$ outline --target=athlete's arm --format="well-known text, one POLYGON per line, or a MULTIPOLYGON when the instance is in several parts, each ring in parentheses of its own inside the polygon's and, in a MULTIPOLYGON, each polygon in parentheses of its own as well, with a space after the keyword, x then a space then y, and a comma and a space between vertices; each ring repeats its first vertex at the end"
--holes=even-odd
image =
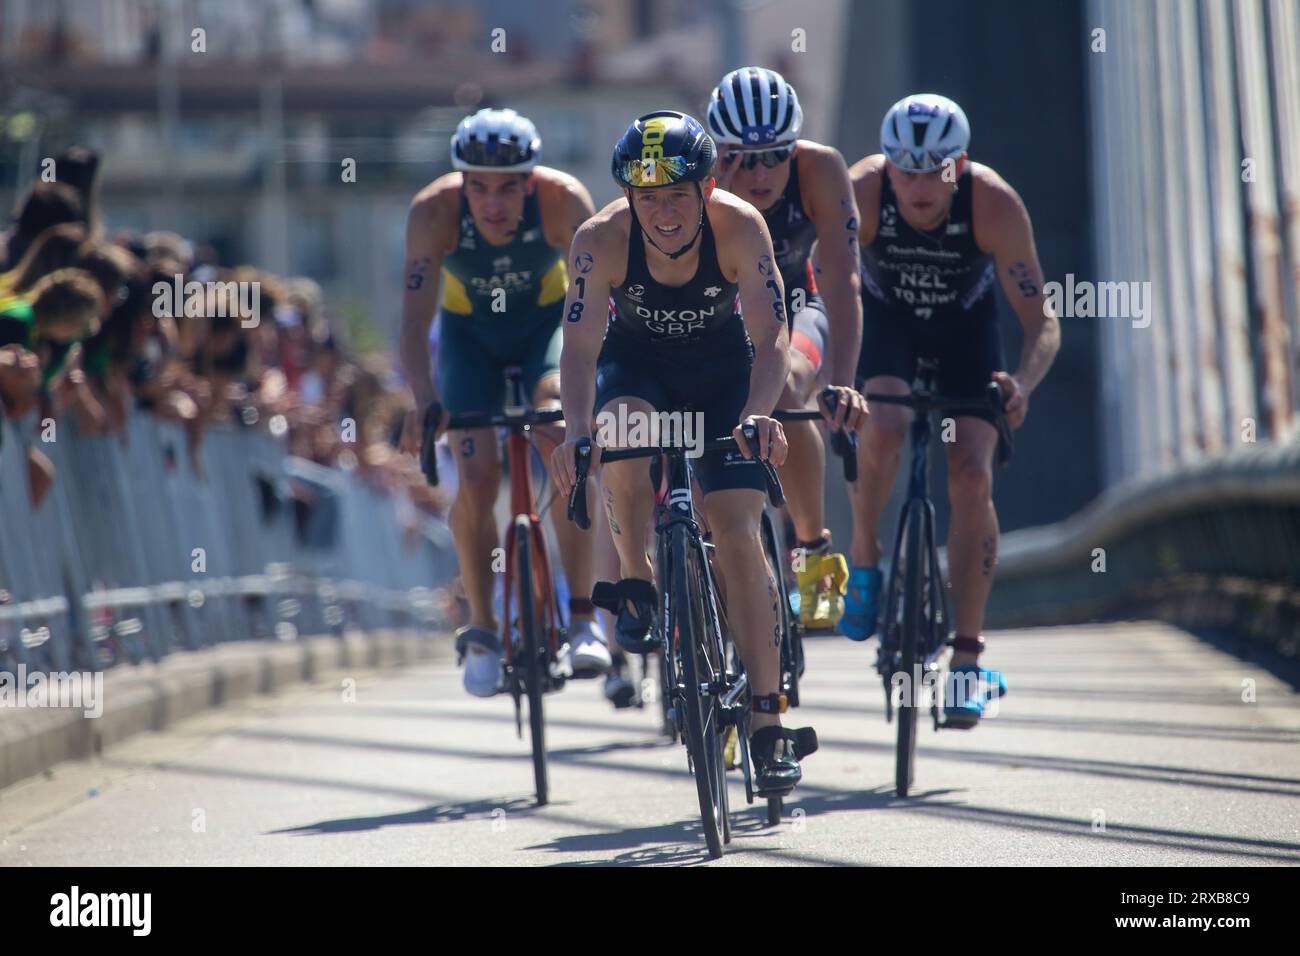
MULTIPOLYGON (((770 234, 762 215, 749 204, 723 193, 724 200, 714 205, 715 215, 711 220, 718 238, 719 260, 724 276, 738 283, 742 318, 755 350, 748 398, 740 416, 741 422, 753 417, 759 427, 759 455, 779 465, 785 461, 786 441, 780 423, 770 417, 782 392, 789 369, 789 339, 784 305, 785 295, 780 273, 776 266, 770 234)), ((753 456, 736 429, 736 435, 747 457, 753 456)))
POLYGON ((858 233, 860 245, 867 246, 873 242, 878 230, 881 195, 882 191, 882 180, 885 175, 885 158, 882 153, 864 157, 850 167, 849 172, 860 220, 858 233))
POLYGON ((858 248, 859 218, 853 188, 845 162, 837 150, 821 147, 809 157, 811 176, 800 178, 811 202, 810 210, 817 232, 819 268, 818 288, 827 306, 830 337, 827 360, 830 365, 830 385, 853 387, 862 337, 862 305, 859 297, 858 248))
POLYGON ((594 204, 588 191, 580 181, 564 173, 556 172, 539 182, 539 204, 544 232, 548 244, 567 252, 570 248, 578 228, 595 213, 594 204))
MULTIPOLYGON (((561 403, 566 423, 566 440, 552 453, 551 472, 560 492, 567 496, 575 481, 574 446, 579 439, 591 437, 595 397, 596 368, 608 321, 610 292, 620 260, 616 253, 619 235, 617 229, 603 212, 599 217, 587 220, 575 233, 568 259, 569 283, 563 310, 563 344, 560 362, 561 403)), ((593 442, 590 474, 594 474, 599 463, 599 450, 593 442)))
POLYGON ((406 416, 401 439, 401 449, 412 454, 418 454, 422 437, 421 433, 424 410, 438 399, 433 377, 429 333, 438 305, 439 279, 442 258, 450 240, 448 233, 456 224, 442 212, 443 202, 438 193, 425 190, 413 200, 408 216, 402 280, 404 288, 399 333, 399 353, 404 375, 412 390, 416 408, 406 416))
POLYGON ((1046 375, 1060 347, 1060 325, 1043 292, 1043 276, 1034 241, 1031 221, 1023 202, 1014 189, 991 170, 986 167, 973 176, 972 198, 977 246, 994 256, 999 280, 1022 326, 1024 334, 1019 366, 1014 373, 998 372, 993 376, 1007 395, 1008 421, 1018 428, 1027 413, 1029 396, 1046 375))

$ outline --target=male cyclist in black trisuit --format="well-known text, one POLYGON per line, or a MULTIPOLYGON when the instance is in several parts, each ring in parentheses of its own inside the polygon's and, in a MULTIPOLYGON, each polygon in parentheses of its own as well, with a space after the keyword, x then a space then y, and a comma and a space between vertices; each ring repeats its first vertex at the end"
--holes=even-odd
MULTIPOLYGON (((792 789, 802 778, 794 731, 780 727, 778 592, 759 539, 765 483, 756 455, 780 466, 788 452, 782 425, 770 416, 786 380, 789 362, 783 291, 766 224, 753 206, 713 186, 714 143, 695 118, 663 110, 638 118, 616 145, 611 166, 624 194, 579 228, 569 255, 573 266, 566 303, 561 371, 567 440, 552 456, 552 472, 563 490, 574 485, 576 442, 591 435, 595 412, 648 417, 689 404, 704 415, 705 436, 736 435, 743 453, 709 453, 694 462, 721 582, 726 591, 731 629, 753 688, 751 747, 757 791, 775 795, 792 789), (739 430, 744 421, 756 426, 758 448, 748 448, 739 430)), ((652 565, 643 534, 653 511, 654 494, 645 460, 615 462, 601 469, 606 507, 621 563, 616 639, 629 652, 653 650, 657 599, 652 565)), ((592 445, 592 473, 600 466, 600 448, 592 445)))
MULTIPOLYGON (((853 388, 861 337, 862 316, 858 285, 858 216, 847 166, 838 150, 799 137, 803 113, 795 91, 780 74, 757 66, 727 73, 712 94, 707 115, 708 130, 722 150, 718 164, 717 184, 760 209, 770 230, 777 264, 783 279, 790 332, 790 370, 779 407, 810 407, 820 378, 837 387, 837 406, 851 406, 860 417, 866 404, 853 388), (821 278, 814 280, 811 260, 816 242, 821 278)), ((843 613, 843 597, 848 571, 843 555, 830 553, 831 535, 824 527, 825 449, 816 421, 785 422, 790 453, 780 471, 788 510, 804 559, 796 566, 801 622, 811 630, 835 628, 843 613)))
MULTIPOLYGON (((1030 218, 1018 194, 992 168, 968 161, 969 125, 963 110, 953 101, 935 94, 916 94, 899 101, 886 113, 881 132, 883 153, 862 158, 851 170, 861 221, 863 336, 859 374, 865 392, 908 394, 919 356, 938 360, 937 388, 944 396, 979 399, 990 380, 1003 390, 1009 424, 1018 428, 1025 418, 1031 393, 1044 378, 1059 348, 1059 323, 1046 302, 1030 218), (1000 283, 1025 331, 1019 366, 1014 373, 1005 372, 993 288, 1000 283)), ((974 727, 988 698, 1006 692, 1003 679, 979 666, 984 612, 996 562, 998 525, 992 499, 992 461, 997 439, 991 413, 955 415, 955 441, 946 444, 951 508, 948 563, 956 614, 956 635, 944 703, 948 723, 974 727), (983 683, 987 689, 967 696, 958 688, 983 683)), ((876 627, 881 579, 879 521, 891 490, 912 412, 898 405, 874 407, 859 451, 859 480, 853 494, 854 524, 849 590, 841 632, 855 640, 866 640, 876 627)))

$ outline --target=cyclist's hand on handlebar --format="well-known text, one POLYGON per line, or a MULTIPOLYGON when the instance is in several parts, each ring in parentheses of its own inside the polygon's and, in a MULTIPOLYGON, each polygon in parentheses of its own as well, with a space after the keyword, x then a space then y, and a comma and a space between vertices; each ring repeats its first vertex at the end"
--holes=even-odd
MULTIPOLYGON (((399 443, 399 449, 419 459, 422 450, 424 421, 429 406, 438 403, 436 401, 423 405, 419 405, 405 414, 399 443)), ((444 407, 440 415, 439 424, 433 439, 435 441, 440 437, 450 416, 444 407)))
POLYGON ((766 416, 752 415, 745 419, 733 429, 733 435, 743 456, 748 460, 756 457, 770 461, 774 466, 781 466, 785 461, 788 450, 788 444, 781 423, 776 419, 766 416), (742 428, 746 424, 751 424, 756 428, 758 449, 751 449, 743 436, 742 428))
MULTIPOLYGON (((582 436, 575 438, 569 438, 555 447, 551 455, 550 466, 552 477, 561 495, 568 496, 576 483, 576 457, 575 453, 582 436)), ((587 475, 588 479, 598 472, 600 460, 600 446, 592 439, 591 444, 591 460, 587 475)))
POLYGON ((1027 415, 1030 392, 1015 376, 1003 371, 995 371, 992 376, 993 381, 997 382, 1002 393, 1007 421, 1013 429, 1019 428, 1023 423, 1027 415))
POLYGON ((818 404, 824 419, 831 428, 842 428, 847 431, 857 433, 864 423, 869 413, 867 401, 859 391, 847 386, 828 386, 818 397, 818 404), (828 405, 827 392, 833 393, 835 400, 832 408, 828 405))

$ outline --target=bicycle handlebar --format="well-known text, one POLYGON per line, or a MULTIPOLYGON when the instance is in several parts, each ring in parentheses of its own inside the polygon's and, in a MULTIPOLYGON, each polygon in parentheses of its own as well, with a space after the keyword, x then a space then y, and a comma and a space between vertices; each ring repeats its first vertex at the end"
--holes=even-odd
MULTIPOLYGON (((496 414, 466 414, 450 416, 445 431, 495 427, 518 428, 562 421, 564 417, 561 409, 542 410, 509 410, 496 414)), ((423 436, 421 450, 421 468, 430 484, 436 487, 439 483, 434 436, 443 410, 441 404, 433 403, 426 410, 423 423, 423 436)))
MULTIPOLYGON (((857 478, 857 435, 843 428, 838 428, 831 434, 831 447, 833 452, 841 458, 846 482, 855 482, 857 478)), ((815 420, 823 418, 820 410, 796 410, 776 409, 771 416, 781 421, 815 420)), ((836 394, 833 389, 827 388, 821 392, 819 397, 825 402, 830 414, 834 414, 837 401, 836 394)))
MULTIPOLYGON (((590 521, 586 505, 585 487, 591 460, 591 438, 583 438, 578 441, 575 451, 576 481, 570 494, 567 515, 583 530, 589 529, 590 521)), ((601 463, 653 457, 665 454, 681 453, 682 448, 642 447, 602 451, 601 463)), ((773 507, 782 507, 785 501, 784 493, 774 467, 768 459, 754 458, 762 468, 769 500, 773 507)), ((738 449, 739 445, 733 435, 706 440, 703 444, 702 453, 738 449)), ((756 453, 758 446, 756 429, 752 424, 744 424, 740 427, 747 442, 756 453)))
POLYGON ((959 413, 964 412, 993 412, 995 417, 993 424, 998 433, 998 444, 996 460, 999 467, 1004 466, 1011 460, 1014 452, 1013 434, 1005 414, 1005 402, 1000 388, 996 382, 990 382, 985 388, 984 399, 952 398, 929 393, 901 395, 863 393, 867 401, 898 405, 911 408, 919 413, 928 413, 936 410, 959 413))

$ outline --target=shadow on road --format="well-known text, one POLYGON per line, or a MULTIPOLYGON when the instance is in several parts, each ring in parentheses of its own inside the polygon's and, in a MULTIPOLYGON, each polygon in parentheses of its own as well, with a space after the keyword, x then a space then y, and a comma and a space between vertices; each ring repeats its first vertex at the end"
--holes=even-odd
POLYGON ((481 800, 452 804, 438 804, 408 812, 376 816, 347 818, 270 831, 270 835, 292 834, 315 835, 378 830, 389 826, 414 825, 462 821, 473 818, 491 819, 500 813, 511 815, 526 815, 542 809, 531 799, 519 797, 507 800, 481 800))

